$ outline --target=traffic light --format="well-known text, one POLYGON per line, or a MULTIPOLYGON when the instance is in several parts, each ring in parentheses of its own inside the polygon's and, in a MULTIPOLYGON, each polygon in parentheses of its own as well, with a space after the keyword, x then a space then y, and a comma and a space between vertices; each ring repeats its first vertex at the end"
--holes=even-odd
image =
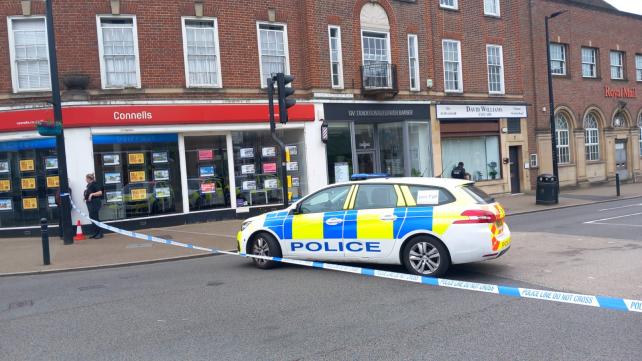
POLYGON ((284 124, 288 122, 288 116, 287 109, 295 105, 297 100, 293 99, 287 99, 295 93, 295 89, 291 87, 287 87, 287 84, 290 84, 294 79, 294 77, 290 75, 286 75, 282 73, 278 73, 276 76, 278 94, 279 112, 279 118, 281 123, 284 124))
POLYGON ((40 136, 57 136, 62 134, 62 124, 58 122, 41 121, 36 124, 36 128, 40 136))

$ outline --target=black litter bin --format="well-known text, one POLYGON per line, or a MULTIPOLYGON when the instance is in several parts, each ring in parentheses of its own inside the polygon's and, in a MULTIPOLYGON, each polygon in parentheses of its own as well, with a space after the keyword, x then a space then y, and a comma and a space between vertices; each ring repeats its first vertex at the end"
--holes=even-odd
POLYGON ((559 185, 557 177, 551 174, 542 174, 537 177, 536 204, 557 204, 558 202, 559 185))

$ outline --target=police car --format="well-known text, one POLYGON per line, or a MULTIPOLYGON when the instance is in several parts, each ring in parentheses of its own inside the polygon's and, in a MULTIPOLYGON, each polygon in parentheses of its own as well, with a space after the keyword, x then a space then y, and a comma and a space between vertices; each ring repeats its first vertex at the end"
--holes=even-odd
MULTIPOLYGON (((357 262, 404 265, 411 274, 435 276, 443 275, 451 264, 458 264, 498 258, 509 249, 511 241, 510 232, 504 221, 505 213, 499 203, 474 186, 473 181, 439 178, 382 178, 330 185, 300 200, 284 210, 271 212, 245 220, 237 237, 239 252, 254 255, 337 262, 357 262)), ((273 268, 276 262, 253 257, 253 262, 260 268, 273 268)))

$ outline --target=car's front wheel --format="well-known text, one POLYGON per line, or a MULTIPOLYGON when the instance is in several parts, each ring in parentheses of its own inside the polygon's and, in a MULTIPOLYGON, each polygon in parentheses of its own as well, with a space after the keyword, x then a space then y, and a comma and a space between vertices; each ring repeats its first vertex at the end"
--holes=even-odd
POLYGON ((450 265, 450 259, 446 249, 442 242, 430 236, 419 236, 409 241, 405 246, 402 253, 402 261, 407 270, 411 273, 417 275, 437 277, 442 275, 446 272, 450 265))
MULTIPOLYGON (((250 249, 250 254, 265 257, 283 257, 278 243, 274 237, 266 233, 259 233, 253 240, 250 249)), ((260 258, 252 257, 254 264, 261 269, 267 269, 274 268, 277 264, 277 262, 271 260, 260 258)))

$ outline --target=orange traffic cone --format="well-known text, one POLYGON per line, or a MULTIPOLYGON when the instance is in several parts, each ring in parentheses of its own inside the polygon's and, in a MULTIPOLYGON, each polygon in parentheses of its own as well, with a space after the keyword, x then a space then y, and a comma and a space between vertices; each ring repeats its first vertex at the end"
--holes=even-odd
POLYGON ((79 221, 78 219, 77 224, 76 234, 73 239, 74 241, 78 241, 85 240, 85 237, 82 231, 82 228, 80 220, 79 221))

